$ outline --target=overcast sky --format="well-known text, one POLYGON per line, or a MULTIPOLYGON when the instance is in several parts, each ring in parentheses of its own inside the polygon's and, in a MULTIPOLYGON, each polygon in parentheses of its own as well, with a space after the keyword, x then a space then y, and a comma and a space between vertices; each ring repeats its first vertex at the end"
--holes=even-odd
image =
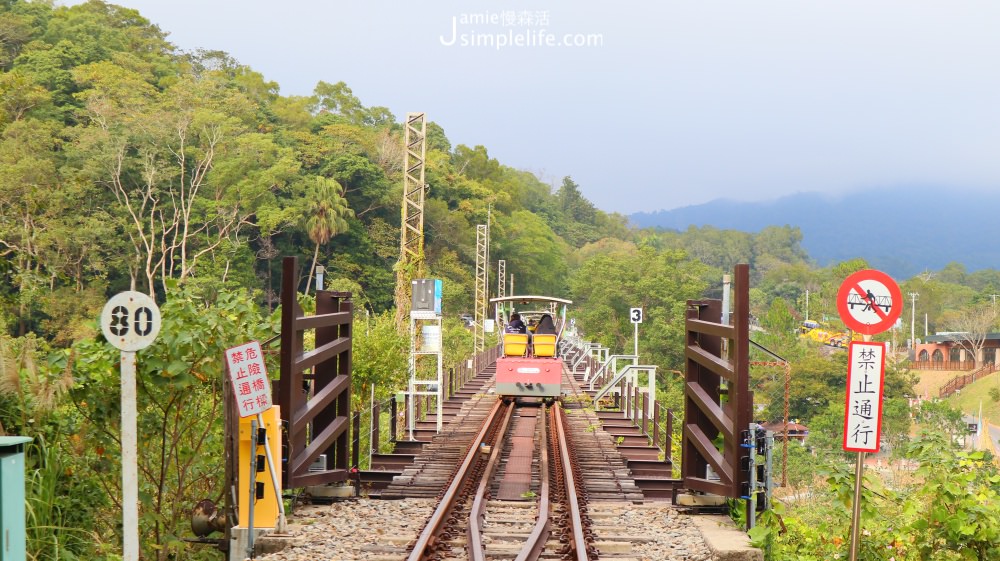
POLYGON ((625 213, 675 208, 718 199, 765 200, 800 191, 847 193, 910 184, 939 186, 946 191, 1000 189, 1000 1, 888 0, 622 1, 406 1, 118 0, 160 26, 178 48, 223 50, 280 84, 282 95, 309 95, 318 81, 345 81, 365 105, 386 105, 401 121, 407 112, 422 111, 443 127, 452 144, 483 145, 504 164, 532 171, 554 185, 569 174, 598 208, 625 213))

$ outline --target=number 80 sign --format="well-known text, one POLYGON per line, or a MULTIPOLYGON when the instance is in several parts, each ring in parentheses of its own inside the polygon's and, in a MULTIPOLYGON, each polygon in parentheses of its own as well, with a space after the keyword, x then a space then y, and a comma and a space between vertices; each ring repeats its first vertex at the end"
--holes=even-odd
POLYGON ((101 325, 104 336, 115 347, 123 351, 137 351, 150 345, 155 339, 160 329, 161 319, 159 310, 154 300, 147 295, 136 291, 125 291, 114 296, 106 303, 101 316, 101 325))

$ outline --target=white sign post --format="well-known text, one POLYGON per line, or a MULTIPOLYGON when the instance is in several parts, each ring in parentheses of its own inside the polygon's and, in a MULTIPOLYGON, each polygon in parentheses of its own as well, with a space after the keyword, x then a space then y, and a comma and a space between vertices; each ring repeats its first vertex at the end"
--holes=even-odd
POLYGON ((109 343, 121 351, 121 414, 123 561, 139 561, 138 522, 137 427, 136 382, 136 361, 135 352, 149 346, 155 339, 160 329, 161 319, 159 310, 154 300, 145 294, 133 291, 126 291, 113 296, 106 304, 101 315, 102 332, 109 343))
POLYGON ((638 326, 643 320, 643 308, 630 308, 630 320, 634 326, 634 353, 636 364, 638 363, 638 326))
POLYGON ((852 341, 849 345, 848 383, 845 410, 844 436, 843 447, 845 451, 854 451, 858 453, 855 474, 856 479, 855 484, 852 520, 850 561, 856 561, 859 542, 861 507, 861 491, 864 469, 864 459, 867 452, 878 452, 880 443, 885 356, 885 343, 880 343, 852 341))
POLYGON ((861 509, 860 505, 865 453, 879 452, 882 411, 882 397, 886 348, 886 344, 869 342, 870 336, 890 329, 902 312, 902 296, 897 283, 885 273, 875 270, 862 270, 849 275, 838 290, 837 305, 841 318, 849 328, 864 335, 866 340, 862 342, 852 341, 849 345, 849 357, 847 395, 845 414, 843 447, 845 451, 854 451, 858 453, 856 466, 851 538, 850 561, 856 561, 859 542, 861 509))

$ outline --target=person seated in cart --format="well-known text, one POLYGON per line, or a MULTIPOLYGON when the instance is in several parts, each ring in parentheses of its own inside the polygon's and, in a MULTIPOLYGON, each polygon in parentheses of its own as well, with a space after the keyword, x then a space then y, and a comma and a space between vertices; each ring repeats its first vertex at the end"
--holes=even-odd
POLYGON ((550 314, 543 314, 540 319, 534 331, 535 334, 546 334, 553 335, 557 334, 554 322, 550 314))
POLYGON ((524 323, 521 319, 519 313, 514 313, 510 316, 510 320, 505 327, 505 333, 512 333, 523 334, 527 333, 527 329, 524 323))

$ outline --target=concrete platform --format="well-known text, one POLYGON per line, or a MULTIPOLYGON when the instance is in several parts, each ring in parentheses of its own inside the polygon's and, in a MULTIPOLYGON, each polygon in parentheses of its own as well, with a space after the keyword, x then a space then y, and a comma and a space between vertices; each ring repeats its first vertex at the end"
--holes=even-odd
POLYGON ((713 561, 764 561, 763 551, 750 546, 749 538, 746 533, 737 527, 728 516, 718 515, 697 515, 690 517, 693 523, 698 529, 707 543, 712 555, 713 561))

